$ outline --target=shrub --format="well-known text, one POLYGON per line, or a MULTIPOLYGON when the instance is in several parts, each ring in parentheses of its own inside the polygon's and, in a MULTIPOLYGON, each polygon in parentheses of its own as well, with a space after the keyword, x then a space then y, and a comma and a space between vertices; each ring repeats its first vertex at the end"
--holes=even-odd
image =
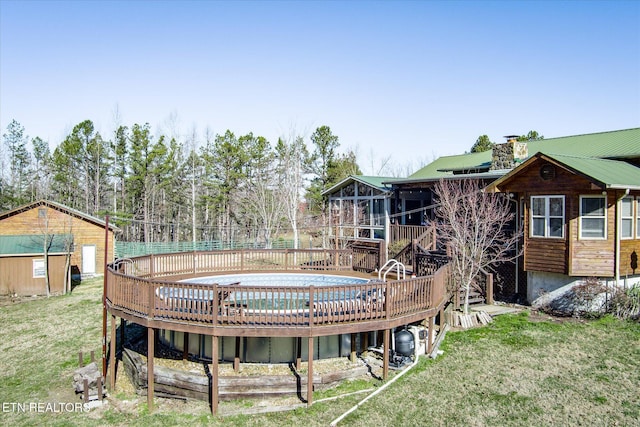
POLYGON ((628 319, 640 319, 640 285, 637 284, 627 289, 615 288, 611 299, 609 309, 608 311, 619 318, 628 319))

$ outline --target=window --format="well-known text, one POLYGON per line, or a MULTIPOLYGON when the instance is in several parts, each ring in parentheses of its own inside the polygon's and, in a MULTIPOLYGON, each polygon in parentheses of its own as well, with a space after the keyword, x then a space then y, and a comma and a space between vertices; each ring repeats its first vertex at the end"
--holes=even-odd
POLYGON ((560 238, 564 237, 564 196, 531 196, 531 237, 560 238))
POLYGON ((636 200, 637 201, 636 206, 636 238, 640 238, 640 197, 637 197, 636 200))
POLYGON ((620 237, 623 239, 628 239, 633 238, 633 225, 634 201, 633 197, 624 197, 620 202, 620 237))
POLYGON ((33 274, 33 278, 44 278, 45 276, 45 264, 44 259, 33 259, 32 262, 33 274))
POLYGON ((602 196, 580 196, 580 238, 587 239, 602 239, 606 238, 606 197, 602 196))

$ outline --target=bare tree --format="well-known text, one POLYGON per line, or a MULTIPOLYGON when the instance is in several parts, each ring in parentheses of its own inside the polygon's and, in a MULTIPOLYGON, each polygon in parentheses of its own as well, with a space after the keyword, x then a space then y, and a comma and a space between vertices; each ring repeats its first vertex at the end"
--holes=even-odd
POLYGON ((437 204, 436 213, 440 222, 438 229, 443 239, 450 248, 452 259, 453 277, 465 296, 464 313, 468 315, 469 294, 475 278, 480 272, 502 262, 510 261, 519 256, 517 242, 523 232, 512 227, 514 215, 510 201, 502 194, 485 193, 477 180, 441 180, 434 190, 437 204))
POLYGON ((303 172, 309 156, 302 137, 296 137, 292 135, 289 140, 279 139, 276 147, 277 163, 278 161, 277 174, 279 182, 278 197, 284 206, 284 213, 293 231, 294 248, 298 249, 301 192, 303 191, 304 181, 303 172))

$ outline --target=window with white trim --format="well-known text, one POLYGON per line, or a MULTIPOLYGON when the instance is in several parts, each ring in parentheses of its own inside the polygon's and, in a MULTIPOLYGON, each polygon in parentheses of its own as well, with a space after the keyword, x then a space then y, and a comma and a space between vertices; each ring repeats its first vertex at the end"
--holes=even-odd
POLYGON ((564 238, 564 219, 565 213, 564 200, 564 196, 553 195, 555 196, 531 196, 531 222, 530 233, 532 237, 553 238, 564 238))
POLYGON ((631 239, 634 235, 633 231, 634 215, 634 197, 623 197, 620 202, 620 239, 631 239))
POLYGON ((580 239, 606 239, 606 196, 580 196, 580 220, 579 224, 580 230, 580 239))
POLYGON ((33 259, 32 262, 33 278, 45 278, 45 263, 44 259, 33 259))

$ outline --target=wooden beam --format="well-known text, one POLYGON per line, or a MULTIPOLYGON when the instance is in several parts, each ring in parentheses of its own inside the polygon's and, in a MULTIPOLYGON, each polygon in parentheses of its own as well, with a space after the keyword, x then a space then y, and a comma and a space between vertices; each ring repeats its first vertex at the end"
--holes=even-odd
POLYGON ((237 336, 235 338, 235 349, 234 362, 233 366, 234 368, 234 372, 238 373, 239 371, 240 358, 241 342, 241 337, 237 336))
POLYGON ((431 354, 432 350, 433 342, 434 316, 430 316, 428 319, 428 324, 427 343, 427 347, 426 345, 427 350, 426 354, 431 354))
POLYGON ((110 344, 110 348, 109 369, 110 367, 109 376, 109 387, 112 392, 115 391, 115 383, 116 361, 116 317, 113 315, 111 315, 110 334, 111 343, 110 344))
POLYGON ((314 338, 309 336, 308 341, 308 367, 307 390, 307 405, 309 408, 312 404, 313 396, 313 371, 314 343, 314 338))
POLYGON ((155 330, 152 328, 147 328, 147 395, 147 401, 149 413, 153 411, 154 380, 154 355, 155 347, 154 349, 155 339, 155 330))
POLYGON ((188 359, 189 349, 189 334, 188 332, 184 332, 183 335, 183 360, 187 360, 188 359))
POLYGON ((389 353, 390 347, 389 349, 390 339, 390 329, 385 329, 383 333, 383 380, 387 380, 388 376, 389 368, 389 353))
POLYGON ((211 384, 211 406, 212 414, 217 415, 219 395, 218 384, 219 373, 218 352, 218 336, 212 335, 212 362, 211 377, 212 375, 211 384))
POLYGON ((355 363, 357 359, 357 355, 356 342, 357 334, 355 333, 351 333, 351 345, 350 362, 355 363))

